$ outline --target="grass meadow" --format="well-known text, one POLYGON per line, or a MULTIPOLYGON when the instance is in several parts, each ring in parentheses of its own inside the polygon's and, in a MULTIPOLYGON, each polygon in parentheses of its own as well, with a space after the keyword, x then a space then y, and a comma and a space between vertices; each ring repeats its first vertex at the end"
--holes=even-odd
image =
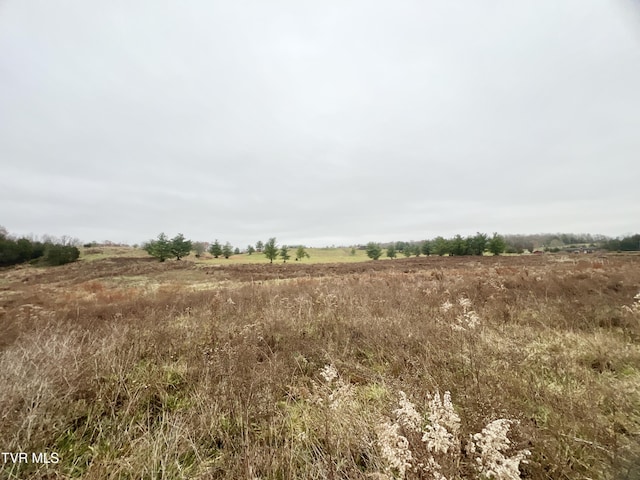
POLYGON ((263 255, 252 255, 261 263, 245 263, 248 257, 158 262, 133 251, 85 253, 81 261, 56 268, 19 267, 0 270, 0 447, 3 452, 44 452, 60 460, 56 463, 3 461, 0 478, 13 479, 434 479, 640 479, 640 290, 640 256, 624 255, 590 256, 426 257, 368 262, 364 254, 313 249, 309 260, 267 265, 263 255))
MULTIPOLYGON (((365 251, 357 249, 353 255, 351 248, 306 248, 309 257, 298 262, 302 264, 331 263, 345 263, 369 261, 365 251)), ((197 259, 193 256, 187 257, 183 260, 208 265, 264 264, 270 263, 263 253, 256 252, 251 255, 245 253, 231 256, 228 260, 222 257, 215 258, 209 253, 203 254, 201 258, 197 259)), ((87 261, 104 260, 112 257, 141 258, 148 258, 147 254, 141 249, 136 249, 129 247, 96 247, 83 249, 83 259, 87 261)), ((291 256, 287 263, 298 263, 295 258, 296 248, 291 247, 288 252, 291 256)), ((279 256, 273 263, 283 263, 279 256)))

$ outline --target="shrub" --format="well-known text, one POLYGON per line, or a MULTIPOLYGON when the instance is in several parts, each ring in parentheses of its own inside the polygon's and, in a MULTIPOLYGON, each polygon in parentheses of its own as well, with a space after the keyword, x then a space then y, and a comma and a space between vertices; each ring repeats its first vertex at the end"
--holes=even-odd
POLYGON ((386 256, 392 259, 395 258, 396 258, 397 255, 395 246, 392 243, 387 249, 386 256))
MULTIPOLYGON (((295 261, 299 261, 305 258, 310 258, 310 256, 306 251, 305 247, 301 245, 297 247, 295 261)), ((355 249, 352 249, 351 255, 355 255, 355 249)))
POLYGON ((171 256, 172 252, 172 247, 171 243, 167 237, 164 233, 160 233, 156 240, 150 241, 144 245, 144 250, 151 255, 157 258, 162 262, 171 256))
POLYGON ((502 236, 501 236, 496 233, 494 233, 492 237, 488 243, 488 250, 495 255, 499 255, 505 252, 506 244, 502 236))
POLYGON ((80 253, 78 249, 74 246, 49 244, 44 251, 43 263, 52 266, 57 266, 62 265, 76 261, 79 257, 80 253))
POLYGON ((181 258, 189 255, 191 251, 192 247, 192 242, 184 238, 183 234, 179 234, 171 240, 171 254, 176 257, 177 260, 180 260, 181 258))
POLYGON ((366 253, 368 257, 374 260, 375 260, 379 259, 382 253, 381 247, 377 244, 373 242, 371 242, 367 244, 366 249, 366 253))
POLYGON ((40 242, 34 242, 26 238, 22 238, 15 240, 5 236, 0 238, 0 266, 8 266, 18 264, 37 259, 43 256, 45 252, 45 246, 40 242))
POLYGON ((228 242, 226 242, 224 246, 222 248, 222 254, 226 260, 227 259, 231 257, 234 253, 232 245, 228 242))

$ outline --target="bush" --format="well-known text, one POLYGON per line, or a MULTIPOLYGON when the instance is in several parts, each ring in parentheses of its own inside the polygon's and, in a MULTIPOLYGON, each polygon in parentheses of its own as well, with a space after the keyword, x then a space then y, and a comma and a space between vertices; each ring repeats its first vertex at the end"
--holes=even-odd
POLYGON ((12 265, 20 262, 16 242, 8 239, 2 238, 0 241, 0 265, 12 265))
POLYGON ((22 263, 40 258, 44 255, 45 247, 41 242, 32 242, 30 239, 22 238, 16 240, 6 237, 0 237, 0 266, 9 266, 22 263))
POLYGON ((143 248, 146 252, 155 257, 159 259, 160 262, 163 262, 172 255, 172 244, 171 242, 164 233, 160 233, 156 240, 152 240, 145 244, 143 248))
POLYGON ((43 263, 52 266, 57 266, 62 265, 76 261, 80 255, 79 249, 74 246, 68 246, 51 244, 46 247, 44 252, 43 263))
POLYGON ((373 242, 369 242, 366 247, 366 250, 367 256, 373 260, 378 260, 380 257, 382 253, 382 249, 381 248, 377 243, 373 242))

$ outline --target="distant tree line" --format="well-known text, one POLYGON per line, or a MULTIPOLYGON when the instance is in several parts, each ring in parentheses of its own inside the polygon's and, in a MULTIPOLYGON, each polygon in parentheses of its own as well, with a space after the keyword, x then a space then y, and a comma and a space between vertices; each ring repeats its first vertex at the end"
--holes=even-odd
POLYGON ((532 253, 537 250, 556 252, 572 246, 581 245, 596 248, 605 242, 610 239, 603 235, 596 234, 554 233, 540 233, 538 234, 517 234, 505 235, 504 238, 507 245, 506 253, 522 253, 525 251, 532 253))
MULTIPOLYGON (((474 235, 464 237, 460 235, 448 238, 439 236, 429 240, 417 241, 402 241, 383 243, 372 242, 358 248, 365 251, 369 258, 377 260, 384 254, 389 258, 405 257, 425 255, 450 256, 481 256, 488 252, 494 255, 506 253, 520 254, 526 252, 545 251, 556 252, 578 247, 601 248, 614 251, 640 251, 640 234, 612 239, 603 235, 583 234, 549 233, 525 235, 500 235, 494 232, 492 236, 479 232, 474 235)), ((286 245, 278 245, 275 238, 270 238, 267 242, 259 241, 254 245, 248 245, 243 251, 227 242, 223 244, 217 239, 212 243, 188 241, 181 234, 169 240, 164 234, 160 234, 157 239, 146 243, 143 248, 161 261, 174 257, 178 260, 194 251, 199 259, 206 251, 216 258, 223 257, 228 260, 232 255, 262 253, 272 263, 279 258, 285 263, 291 258, 290 249, 295 249, 295 260, 299 261, 310 257, 304 246, 290 247, 286 245)), ((350 254, 355 255, 356 250, 353 246, 350 254)))
MULTIPOLYGON (((173 257, 178 260, 189 255, 193 250, 199 259, 206 251, 216 258, 223 257, 228 260, 232 255, 237 255, 241 253, 238 247, 234 247, 228 242, 222 244, 217 238, 210 244, 203 242, 192 242, 180 234, 170 240, 165 233, 160 233, 157 238, 143 244, 143 249, 151 255, 157 258, 162 262, 173 257)), ((278 246, 275 236, 266 242, 258 241, 255 246, 249 244, 245 251, 249 255, 258 252, 263 253, 271 263, 279 257, 285 262, 291 258, 289 251, 290 247, 286 245, 278 246)), ((296 248, 295 260, 299 261, 310 257, 303 245, 296 248)))
POLYGON ((610 251, 640 251, 640 234, 633 235, 627 236, 620 238, 606 240, 602 245, 603 248, 610 251))
POLYGON ((482 255, 487 252, 497 255, 504 253, 516 254, 531 253, 538 251, 554 252, 569 251, 579 248, 588 250, 598 248, 614 251, 640 251, 640 234, 630 235, 613 239, 603 235, 555 233, 504 235, 495 234, 491 237, 481 233, 471 236, 463 237, 459 235, 449 238, 439 236, 430 240, 406 242, 402 241, 381 244, 373 242, 359 248, 366 251, 367 255, 373 259, 378 259, 384 254, 391 259, 399 256, 440 255, 458 256, 465 255, 482 255))
POLYGON ((393 259, 400 255, 404 255, 405 257, 425 255, 425 256, 434 255, 442 256, 445 255, 453 256, 476 255, 483 255, 486 250, 495 255, 499 255, 505 252, 506 248, 506 244, 504 238, 496 233, 491 237, 482 233, 478 233, 474 236, 463 237, 460 235, 447 239, 441 236, 439 236, 431 240, 426 240, 419 242, 405 242, 401 241, 384 244, 380 244, 371 242, 364 248, 368 257, 375 260, 379 259, 382 256, 383 248, 386 248, 386 256, 393 259))
POLYGON ((0 227, 0 266, 9 266, 29 262, 38 265, 42 265, 57 266, 72 262, 79 258, 80 252, 75 244, 77 240, 66 237, 59 239, 52 237, 46 237, 42 240, 35 240, 24 237, 17 238, 11 237, 3 227, 0 227))
POLYGON ((640 234, 629 235, 616 238, 612 238, 598 234, 574 234, 560 233, 552 234, 548 233, 546 234, 520 235, 506 235, 505 240, 507 244, 506 253, 523 253, 524 249, 530 252, 537 250, 552 252, 560 252, 578 248, 595 249, 602 249, 612 251, 640 251, 640 234))

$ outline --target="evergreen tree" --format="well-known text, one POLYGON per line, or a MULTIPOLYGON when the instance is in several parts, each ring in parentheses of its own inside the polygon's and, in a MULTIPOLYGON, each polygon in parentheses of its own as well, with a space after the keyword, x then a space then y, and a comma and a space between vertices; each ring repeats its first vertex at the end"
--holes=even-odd
POLYGON ((258 241, 255 248, 258 253, 262 252, 264 248, 264 243, 262 241, 258 241))
POLYGON ((479 232, 475 236, 467 238, 468 254, 473 255, 483 255, 487 245, 488 239, 487 235, 479 232))
POLYGON ((296 256, 295 260, 297 261, 301 260, 306 257, 309 258, 310 258, 310 256, 306 251, 304 247, 302 245, 298 247, 296 251, 296 256))
POLYGON ((172 243, 167 237, 164 233, 160 233, 156 240, 149 241, 144 247, 145 251, 151 255, 159 259, 160 262, 163 262, 172 255, 172 243))
POLYGON ((4 228, 0 226, 0 266, 7 266, 21 263, 32 260, 39 259, 41 263, 50 265, 54 263, 59 264, 75 261, 79 256, 79 252, 75 246, 69 245, 56 245, 66 250, 62 251, 48 249, 54 243, 45 243, 24 238, 15 239, 9 236, 8 232, 4 228), (51 258, 43 258, 46 252, 51 254, 51 258), (56 258, 62 259, 60 263, 56 258))
POLYGON ((433 253, 437 255, 442 256, 450 252, 449 242, 440 235, 433 240, 432 245, 432 249, 433 253))
POLYGON ((213 244, 210 245, 209 251, 214 257, 215 258, 219 258, 220 255, 222 255, 222 248, 218 240, 216 239, 213 244))
POLYGON ((626 236, 620 239, 619 249, 622 251, 636 251, 640 249, 640 234, 634 234, 636 235, 626 236))
POLYGON ((252 245, 248 245, 247 247, 247 251, 248 255, 252 255, 256 250, 255 249, 252 245))
POLYGON ((392 259, 396 258, 397 252, 394 244, 391 244, 387 249, 386 253, 387 257, 388 257, 392 259))
POLYGON ((450 249, 449 251, 451 255, 462 256, 467 254, 468 247, 465 239, 463 239, 458 233, 450 242, 450 249))
POLYGON ((432 243, 428 241, 424 241, 420 247, 420 251, 423 255, 428 256, 430 256, 432 247, 431 244, 432 243))
POLYGON ((505 252, 506 244, 502 236, 501 236, 496 233, 494 233, 492 237, 488 243, 488 250, 495 255, 499 255, 505 252))
POLYGON ((273 263, 273 260, 277 258, 278 254, 278 251, 276 243, 276 238, 270 238, 267 243, 263 245, 263 248, 261 248, 264 252, 265 256, 270 260, 270 263, 273 263))
POLYGON ((79 258, 80 253, 77 247, 69 245, 62 245, 50 244, 46 247, 43 261, 47 264, 53 266, 61 265, 73 262, 79 258))
POLYGON ((286 263, 287 260, 290 259, 290 255, 288 253, 288 247, 285 245, 283 245, 280 250, 279 254, 282 259, 283 259, 283 263, 286 263))
POLYGON ((224 246, 222 248, 222 255, 223 255, 225 259, 228 259, 232 254, 233 256, 233 249, 232 245, 228 242, 226 242, 224 246))
POLYGON ((191 251, 192 247, 192 242, 184 238, 183 234, 180 233, 171 240, 171 254, 176 257, 176 260, 180 260, 181 258, 189 255, 191 251))
POLYGON ((378 260, 380 257, 382 253, 382 249, 381 248, 377 243, 373 242, 369 242, 366 247, 366 253, 368 257, 374 260, 378 260))

